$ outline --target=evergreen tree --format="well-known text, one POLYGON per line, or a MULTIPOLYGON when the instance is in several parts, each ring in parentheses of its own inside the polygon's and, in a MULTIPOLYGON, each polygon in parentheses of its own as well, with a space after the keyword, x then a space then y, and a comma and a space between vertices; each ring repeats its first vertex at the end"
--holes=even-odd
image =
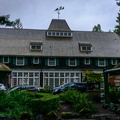
POLYGON ((21 19, 16 19, 15 21, 11 21, 9 20, 10 16, 9 13, 8 15, 4 15, 0 16, 0 25, 11 26, 11 27, 20 29, 23 28, 22 24, 20 20, 21 19))
POLYGON ((102 32, 101 27, 101 25, 99 23, 98 25, 93 27, 92 31, 95 32, 102 32))
MULTIPOLYGON (((116 22, 119 24, 115 26, 115 28, 114 32, 120 35, 120 9, 118 15, 116 22)), ((120 1, 115 0, 118 1, 116 3, 119 7, 120 5, 120 1)))

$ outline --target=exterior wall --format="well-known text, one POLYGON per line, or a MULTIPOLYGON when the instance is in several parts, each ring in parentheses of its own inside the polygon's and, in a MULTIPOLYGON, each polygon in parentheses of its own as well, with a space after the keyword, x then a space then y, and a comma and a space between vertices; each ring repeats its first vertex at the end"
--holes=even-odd
MULTIPOLYGON (((59 57, 61 58, 55 58, 56 61, 54 66, 48 64, 49 60, 50 57, 39 57, 38 56, 39 60, 37 64, 35 64, 33 59, 36 57, 25 57, 23 56, 24 59, 23 63, 25 64, 21 65, 17 65, 16 63, 17 57, 12 57, 8 56, 9 58, 9 63, 4 63, 12 69, 12 73, 11 86, 12 87, 16 85, 24 85, 22 84, 34 85, 43 87, 47 85, 54 87, 58 86, 64 83, 73 82, 82 82, 84 77, 82 74, 82 71, 95 71, 102 72, 104 67, 105 68, 108 69, 108 68, 112 68, 116 65, 112 65, 111 62, 112 58, 104 58, 105 60, 105 66, 99 66, 98 63, 99 58, 88 58, 90 59, 90 63, 89 64, 85 64, 85 58, 73 58, 76 60, 75 65, 70 66, 69 63, 69 59, 71 58, 65 58, 59 57)), ((1 56, 0 59, 1 62, 5 62, 3 60, 3 56, 1 56)), ((119 62, 119 60, 117 57, 117 61, 119 62)))

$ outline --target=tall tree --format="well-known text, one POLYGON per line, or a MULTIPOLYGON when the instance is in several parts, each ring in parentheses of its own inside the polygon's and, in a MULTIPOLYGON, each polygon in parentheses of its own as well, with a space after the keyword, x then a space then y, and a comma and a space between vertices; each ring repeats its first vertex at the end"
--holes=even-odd
MULTIPOLYGON (((115 28, 114 32, 120 35, 120 9, 119 11, 116 22, 119 24, 115 26, 115 28)), ((117 2, 116 3, 119 7, 120 5, 120 1, 116 0, 117 2)))
POLYGON ((0 25, 10 26, 14 28, 20 29, 23 28, 22 24, 20 20, 21 19, 16 19, 15 21, 11 21, 9 20, 10 16, 9 13, 8 15, 4 15, 0 16, 0 25))
POLYGON ((99 24, 97 25, 95 25, 92 30, 94 32, 102 32, 101 25, 99 24))

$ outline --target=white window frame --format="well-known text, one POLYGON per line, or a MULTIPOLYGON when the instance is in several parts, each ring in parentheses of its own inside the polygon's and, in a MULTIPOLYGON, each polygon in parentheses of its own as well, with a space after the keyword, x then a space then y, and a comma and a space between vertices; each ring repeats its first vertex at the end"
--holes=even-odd
POLYGON ((54 71, 44 71, 43 69, 43 79, 44 83, 43 81, 43 87, 47 85, 48 86, 50 86, 51 82, 53 86, 51 87, 56 87, 64 83, 70 83, 77 82, 81 82, 81 71, 63 71, 65 70, 61 71, 56 71, 58 70, 54 71), (51 79, 53 79, 52 83, 51 80, 51 79), (51 75, 52 73, 52 77, 51 75))
POLYGON ((69 66, 76 66, 77 64, 77 60, 74 58, 69 58, 68 60, 69 66), (73 62, 74 62, 74 65, 70 63, 73 62), (74 60, 74 61, 71 60, 75 59, 74 60))
POLYGON ((49 58, 48 61, 48 66, 56 66, 56 59, 54 58, 49 58), (53 61, 52 62, 52 60, 53 60, 53 61), (54 64, 51 64, 52 63, 54 64))
POLYGON ((103 67, 106 66, 106 60, 104 59, 98 59, 98 65, 99 67, 103 67), (101 62, 105 63, 101 65, 100 61, 101 62), (101 61, 102 60, 104 61, 101 61))
POLYGON ((39 59, 40 58, 37 57, 33 58, 33 64, 39 64, 39 59))
POLYGON ((87 46, 82 46, 80 48, 81 51, 88 51, 92 51, 92 46, 86 45, 87 46), (84 50, 83 47, 84 47, 86 49, 84 50), (90 47, 90 50, 87 48, 90 47))
POLYGON ((24 58, 22 57, 17 57, 16 60, 16 65, 19 66, 24 66, 24 58), (23 63, 21 64, 17 63, 19 62, 23 63), (19 60, 20 58, 21 60, 19 60), (21 59, 21 58, 22 58, 23 59, 21 59))
POLYGON ((9 63, 9 57, 3 57, 3 63, 9 63), (7 61, 4 60, 7 59, 7 61))
POLYGON ((40 71, 20 71, 12 70, 12 77, 11 81, 12 79, 11 83, 11 87, 18 85, 24 85, 25 80, 27 80, 27 82, 25 82, 29 85, 41 86, 40 85, 40 71), (30 85, 30 79, 34 80, 33 81, 30 85), (30 76, 31 72, 33 76, 30 76))
POLYGON ((117 65, 117 59, 112 59, 111 61, 112 65, 117 65))
POLYGON ((42 44, 34 44, 32 45, 32 43, 30 46, 30 50, 42 50, 42 44), (34 45, 35 48, 33 48, 34 45), (41 48, 38 48, 39 47, 41 48))
POLYGON ((86 65, 90 65, 90 58, 86 58, 85 57, 84 62, 86 65), (87 61, 88 61, 88 62, 87 63, 87 61))
POLYGON ((47 34, 47 36, 51 36, 60 37, 72 37, 73 35, 73 33, 71 32, 62 32, 56 31, 58 32, 54 31, 55 32, 51 31, 48 31, 47 34), (57 36, 57 34, 58 34, 58 35, 57 36))

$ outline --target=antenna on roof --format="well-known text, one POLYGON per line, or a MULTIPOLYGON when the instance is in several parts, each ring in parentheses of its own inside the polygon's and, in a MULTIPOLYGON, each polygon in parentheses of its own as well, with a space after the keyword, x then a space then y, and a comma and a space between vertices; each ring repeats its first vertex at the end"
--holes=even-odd
POLYGON ((56 10, 58 14, 58 18, 59 20, 59 16, 60 12, 59 11, 64 9, 64 7, 60 6, 60 7, 55 9, 55 12, 56 10))

